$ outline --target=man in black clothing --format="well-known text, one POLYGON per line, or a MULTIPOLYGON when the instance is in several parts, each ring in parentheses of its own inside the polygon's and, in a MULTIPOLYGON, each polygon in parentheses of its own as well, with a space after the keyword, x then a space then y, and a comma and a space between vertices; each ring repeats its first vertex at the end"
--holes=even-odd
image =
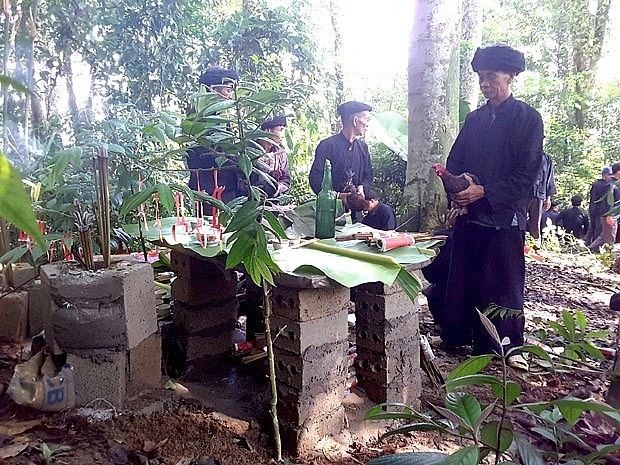
POLYGON ((364 205, 364 211, 368 212, 362 220, 362 223, 375 229, 381 230, 392 231, 396 229, 396 217, 394 211, 391 207, 375 198, 366 201, 364 205))
MULTIPOLYGON (((310 186, 316 194, 321 190, 325 160, 329 159, 332 166, 332 187, 346 206, 346 199, 348 195, 345 191, 348 185, 363 186, 363 193, 370 193, 373 177, 373 172, 367 144, 359 138, 365 134, 369 113, 373 108, 369 105, 355 101, 349 101, 338 106, 337 110, 342 120, 343 128, 339 133, 321 141, 315 151, 315 157, 309 175, 310 186)), ((353 212, 352 216, 353 222, 361 220, 361 212, 353 212)))
POLYGON ((583 239, 588 231, 589 224, 589 220, 587 215, 580 207, 583 199, 579 196, 572 196, 571 201, 572 207, 564 210, 560 212, 555 223, 559 226, 562 226, 565 230, 579 239, 583 239))
POLYGON ((601 177, 592 184, 589 195, 589 204, 590 226, 584 242, 589 245, 596 239, 598 238, 602 230, 601 216, 607 211, 602 199, 608 190, 612 171, 611 167, 607 166, 602 169, 601 177))
MULTIPOLYGON (((216 158, 222 155, 214 148, 196 147, 188 150, 187 162, 190 173, 189 187, 194 190, 199 190, 210 194, 214 193, 215 183, 214 167, 217 167, 216 158)), ((200 77, 199 81, 208 91, 215 92, 223 99, 231 99, 233 94, 232 84, 240 78, 234 69, 227 69, 217 66, 210 66, 200 77)), ((217 185, 224 188, 222 199, 225 203, 237 197, 248 194, 244 183, 245 177, 239 168, 229 163, 225 163, 222 167, 217 170, 217 185)))
POLYGON ((556 194, 553 164, 551 157, 547 153, 543 152, 543 158, 536 182, 533 188, 533 194, 527 209, 527 230, 534 239, 536 244, 540 247, 541 235, 541 221, 542 213, 549 210, 551 202, 551 197, 556 194))
MULTIPOLYGON (((476 50, 471 66, 478 75, 480 88, 488 103, 469 114, 448 156, 447 169, 455 175, 470 173, 477 176, 479 183, 470 182, 468 189, 451 195, 451 199, 461 210, 455 225, 445 301, 445 317, 441 318, 441 338, 445 346, 461 346, 473 343, 474 354, 487 353, 500 350, 499 346, 483 327, 475 309, 484 311, 491 303, 519 311, 523 310, 525 272, 524 243, 526 220, 526 207, 542 161, 543 122, 539 113, 529 105, 512 97, 510 86, 516 75, 525 69, 525 59, 522 53, 506 45, 496 45, 476 50)), ((503 318, 498 316, 492 319, 501 339, 510 338, 503 350, 523 345, 524 319, 522 315, 503 318)), ((515 355, 507 360, 512 366, 523 368, 524 361, 521 355, 515 355)))

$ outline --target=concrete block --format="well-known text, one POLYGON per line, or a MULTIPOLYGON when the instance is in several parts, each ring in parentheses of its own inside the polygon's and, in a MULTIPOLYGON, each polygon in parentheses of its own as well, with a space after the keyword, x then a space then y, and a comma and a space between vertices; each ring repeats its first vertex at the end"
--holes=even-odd
POLYGON ((273 334, 277 334, 282 330, 281 334, 274 340, 274 346, 297 355, 303 354, 309 346, 320 346, 338 341, 346 340, 348 335, 347 310, 344 309, 339 312, 324 317, 301 322, 282 317, 273 314, 270 321, 273 334))
POLYGON ((191 252, 182 252, 178 250, 171 250, 171 267, 178 278, 191 279, 199 279, 216 277, 224 275, 225 270, 225 257, 218 257, 208 258, 199 256, 191 252))
POLYGON ((212 328, 217 327, 223 324, 229 325, 230 321, 236 319, 239 303, 232 299, 227 302, 214 305, 189 305, 182 302, 175 301, 174 307, 173 318, 174 323, 183 331, 188 333, 192 333, 212 328))
POLYGON ((227 324, 214 328, 208 332, 204 331, 185 335, 182 339, 182 345, 185 349, 186 359, 187 363, 192 362, 208 357, 218 356, 229 353, 232 350, 234 342, 234 331, 236 320, 232 320, 227 324))
POLYGON ((41 266, 41 277, 43 285, 48 289, 52 300, 52 320, 55 337, 61 347, 77 349, 100 348, 131 349, 158 330, 157 325, 153 287, 153 272, 150 264, 137 261, 129 256, 114 256, 110 268, 89 271, 78 268, 74 262, 64 262, 41 266))
POLYGON ((51 302, 51 298, 47 289, 40 283, 27 287, 28 297, 28 335, 31 337, 45 330, 45 334, 49 341, 53 336, 51 329, 52 325, 51 302))
MULTIPOLYGON (((371 320, 357 320, 355 328, 356 340, 356 346, 365 348, 379 352, 384 352, 387 344, 393 341, 403 341, 416 334, 419 329, 419 321, 417 313, 411 313, 396 318, 388 319, 378 322, 371 320)), ((415 344, 413 338, 410 343, 415 344)))
POLYGON ((130 393, 138 393, 143 390, 150 389, 157 389, 161 388, 161 358, 162 354, 161 343, 161 338, 159 333, 155 333, 144 340, 137 346, 128 351, 127 376, 127 391, 130 393))
POLYGON ((348 374, 348 367, 346 353, 349 343, 346 340, 317 346, 312 346, 307 348, 302 356, 288 354, 274 347, 276 378, 278 382, 299 390, 303 388, 312 395, 334 387, 341 389, 345 382, 348 374))
POLYGON ((357 291, 355 297, 355 305, 356 321, 365 320, 380 322, 385 319, 392 319, 404 315, 417 312, 419 308, 417 302, 413 303, 404 292, 398 292, 387 295, 379 295, 361 291, 357 291))
POLYGON ((178 277, 173 281, 171 286, 173 299, 177 302, 182 302, 194 305, 215 303, 234 299, 237 291, 238 278, 236 272, 229 270, 225 270, 222 275, 214 276, 207 278, 196 278, 178 277))
POLYGON ((16 291, 5 295, 0 301, 0 342, 21 342, 25 339, 27 331, 28 313, 28 291, 16 291))
POLYGON ((329 288, 307 289, 301 289, 281 287, 275 287, 273 290, 272 299, 273 311, 274 315, 281 316, 292 320, 301 321, 312 320, 341 312, 345 304, 349 301, 350 295, 350 289, 340 286, 335 286, 329 288))
POLYGON ((104 349, 90 352, 82 351, 78 353, 68 353, 67 362, 74 368, 76 379, 76 398, 77 406, 83 406, 97 399, 103 399, 117 408, 123 408, 126 392, 126 374, 127 356, 125 351, 113 351, 104 349))
POLYGON ((279 421, 290 425, 301 426, 309 419, 320 417, 322 414, 337 410, 341 407, 344 394, 345 389, 344 382, 340 389, 336 387, 311 395, 304 389, 298 390, 282 384, 277 385, 278 395, 278 401, 277 408, 279 421))
MULTIPOLYGON (((13 274, 13 282, 14 288, 22 286, 28 286, 35 283, 34 281, 38 274, 36 269, 28 263, 15 263, 11 265, 13 274)), ((6 288, 8 283, 6 282, 6 278, 4 272, 0 272, 0 288, 6 288)))
POLYGON ((360 285, 356 287, 356 290, 360 292, 365 292, 378 295, 388 295, 399 292, 403 292, 399 284, 395 281, 392 285, 388 286, 382 282, 377 282, 365 283, 360 285))
POLYGON ((340 406, 336 410, 325 413, 317 417, 310 418, 300 426, 293 424, 282 423, 280 426, 280 431, 283 447, 286 452, 292 456, 301 456, 313 451, 321 439, 329 435, 337 436, 343 430, 345 414, 344 407, 340 406))

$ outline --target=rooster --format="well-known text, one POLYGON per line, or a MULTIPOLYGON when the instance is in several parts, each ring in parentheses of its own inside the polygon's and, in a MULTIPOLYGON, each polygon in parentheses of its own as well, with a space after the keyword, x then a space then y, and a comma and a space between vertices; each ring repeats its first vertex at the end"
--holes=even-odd
POLYGON ((464 173, 458 176, 454 175, 443 166, 438 163, 431 166, 433 168, 438 176, 440 177, 446 192, 449 196, 462 191, 468 188, 471 182, 465 177, 466 175, 470 178, 474 184, 479 184, 479 180, 476 176, 469 173, 464 173))

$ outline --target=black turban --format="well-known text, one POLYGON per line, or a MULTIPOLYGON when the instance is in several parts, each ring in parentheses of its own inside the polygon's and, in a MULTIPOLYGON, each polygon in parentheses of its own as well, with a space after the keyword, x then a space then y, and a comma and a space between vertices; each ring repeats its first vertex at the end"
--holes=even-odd
POLYGON ((228 69, 218 66, 211 66, 206 69, 206 71, 200 76, 199 81, 200 83, 210 87, 216 85, 222 85, 227 83, 227 81, 237 81, 239 77, 238 73, 233 69, 228 69))
POLYGON ((286 127, 287 123, 286 120, 286 116, 282 114, 277 115, 268 116, 261 125, 262 130, 272 129, 278 126, 282 126, 286 127))
POLYGON ((372 111, 372 106, 356 101, 349 101, 342 104, 337 107, 338 114, 343 118, 353 114, 358 113, 365 111, 372 111))
POLYGON ((499 44, 482 48, 477 48, 471 63, 474 73, 483 70, 500 71, 508 73, 513 72, 517 74, 525 70, 525 61, 524 54, 506 45, 499 44))

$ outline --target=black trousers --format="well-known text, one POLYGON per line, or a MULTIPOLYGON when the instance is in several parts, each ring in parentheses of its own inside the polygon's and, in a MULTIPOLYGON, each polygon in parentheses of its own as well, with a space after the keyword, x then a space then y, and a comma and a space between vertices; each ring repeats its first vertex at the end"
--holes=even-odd
POLYGON ((442 340, 446 346, 457 346, 473 344, 474 354, 499 352, 499 347, 483 328, 476 310, 484 311, 491 303, 504 307, 521 311, 520 316, 506 318, 496 317, 492 320, 501 338, 510 337, 510 343, 505 349, 523 345, 524 320, 523 313, 525 271, 524 246, 524 232, 515 227, 510 229, 499 229, 466 222, 465 217, 460 217, 455 225, 445 301, 445 310, 441 316, 442 340))

